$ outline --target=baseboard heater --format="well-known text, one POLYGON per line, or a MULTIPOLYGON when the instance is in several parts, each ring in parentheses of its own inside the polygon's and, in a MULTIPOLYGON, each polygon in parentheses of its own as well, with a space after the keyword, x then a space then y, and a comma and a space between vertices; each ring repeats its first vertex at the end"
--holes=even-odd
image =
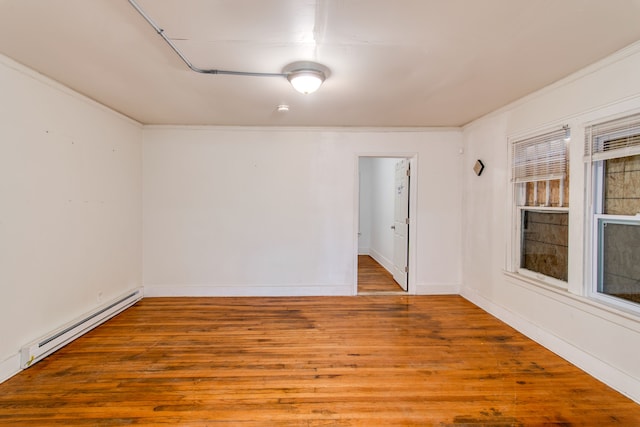
POLYGON ((139 301, 143 296, 142 288, 137 288, 111 301, 82 317, 70 322, 67 324, 31 343, 21 348, 21 367, 24 369, 31 366, 80 336, 103 323, 139 301))

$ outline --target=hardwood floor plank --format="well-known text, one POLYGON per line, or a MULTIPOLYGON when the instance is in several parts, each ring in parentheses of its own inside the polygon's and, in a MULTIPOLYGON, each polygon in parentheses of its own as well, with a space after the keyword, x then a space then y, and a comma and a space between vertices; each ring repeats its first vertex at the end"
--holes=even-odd
POLYGON ((385 293, 404 293, 404 291, 393 278, 393 275, 369 255, 358 255, 358 294, 385 293))
POLYGON ((316 426, 428 425, 441 426, 640 425, 640 407, 458 296, 383 296, 284 298, 148 298, 42 361, 0 385, 0 425, 149 425, 316 426))

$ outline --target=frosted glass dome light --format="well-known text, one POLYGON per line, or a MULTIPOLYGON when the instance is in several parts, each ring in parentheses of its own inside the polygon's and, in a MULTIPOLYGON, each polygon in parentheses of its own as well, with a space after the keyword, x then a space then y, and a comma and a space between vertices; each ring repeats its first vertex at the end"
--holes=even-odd
POLYGON ((288 65, 283 72, 286 74, 287 78, 295 90, 303 94, 309 94, 318 90, 327 77, 329 69, 324 66, 313 62, 301 61, 288 65))
POLYGON ((288 79, 294 88, 294 89, 303 94, 309 94, 317 91, 325 79, 324 73, 314 70, 300 70, 292 72, 288 75, 288 79))

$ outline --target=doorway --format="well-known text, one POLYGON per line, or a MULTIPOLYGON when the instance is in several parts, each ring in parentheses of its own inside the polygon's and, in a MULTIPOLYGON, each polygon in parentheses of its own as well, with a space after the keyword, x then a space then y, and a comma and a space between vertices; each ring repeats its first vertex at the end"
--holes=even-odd
POLYGON ((412 158, 397 157, 359 156, 358 161, 358 240, 356 294, 387 293, 406 293, 410 291, 411 276, 410 253, 411 249, 410 234, 410 211, 412 196, 415 192, 411 190, 411 176, 412 158))

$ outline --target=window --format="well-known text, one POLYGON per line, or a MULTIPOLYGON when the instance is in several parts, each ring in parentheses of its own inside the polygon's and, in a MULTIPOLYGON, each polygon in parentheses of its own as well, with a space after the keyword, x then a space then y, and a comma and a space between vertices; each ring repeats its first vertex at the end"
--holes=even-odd
POLYGON ((514 186, 515 218, 517 233, 514 255, 514 269, 519 273, 532 276, 549 283, 565 286, 568 278, 568 174, 567 149, 569 137, 569 128, 565 127, 530 138, 514 141, 512 147, 512 181, 514 186))
POLYGON ((593 209, 591 222, 593 226, 593 276, 591 294, 617 304, 639 309, 640 305, 640 114, 625 117, 589 126, 585 130, 585 157, 592 170, 593 178, 593 209))

